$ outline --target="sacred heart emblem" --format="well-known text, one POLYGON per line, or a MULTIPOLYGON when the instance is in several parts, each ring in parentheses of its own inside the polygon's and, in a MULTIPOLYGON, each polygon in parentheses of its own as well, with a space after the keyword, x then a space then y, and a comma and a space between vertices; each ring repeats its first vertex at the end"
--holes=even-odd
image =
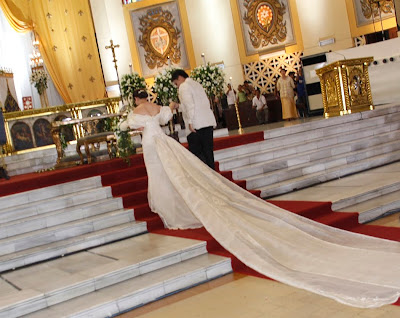
POLYGON ((169 34, 165 28, 161 27, 156 27, 151 31, 150 36, 150 41, 152 48, 162 56, 168 51, 168 49, 170 42, 170 38, 169 34))
POLYGON ((256 16, 256 20, 258 24, 265 32, 269 32, 269 31, 273 25, 274 14, 272 9, 269 3, 265 2, 261 2, 255 11, 256 16))

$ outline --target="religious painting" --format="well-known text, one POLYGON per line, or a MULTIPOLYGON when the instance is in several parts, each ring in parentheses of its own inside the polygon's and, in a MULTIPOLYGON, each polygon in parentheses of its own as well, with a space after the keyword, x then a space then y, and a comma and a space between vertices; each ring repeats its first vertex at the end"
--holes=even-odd
MULTIPOLYGON (((64 135, 65 141, 69 142, 70 141, 75 140, 75 138, 72 125, 68 125, 66 126, 60 126, 60 133, 62 133, 64 135)), ((55 123, 57 121, 62 121, 65 119, 67 119, 67 116, 63 115, 59 115, 54 119, 55 123)))
POLYGON ((54 144, 51 132, 51 124, 45 119, 39 119, 34 122, 33 126, 33 130, 36 143, 37 147, 39 147, 54 144))
POLYGON ((356 16, 357 26, 360 26, 368 24, 375 23, 388 18, 394 17, 395 11, 393 0, 353 0, 356 16))
POLYGON ((256 54, 278 49, 295 43, 295 39, 292 25, 288 0, 237 0, 240 12, 242 26, 247 56, 248 55, 256 54))
POLYGON ((17 122, 12 126, 11 131, 11 135, 13 142, 14 148, 16 151, 34 148, 34 145, 32 136, 30 128, 26 123, 22 122, 17 122))
POLYGON ((136 43, 139 54, 142 71, 144 77, 148 77, 156 75, 165 68, 172 65, 177 68, 190 68, 182 28, 178 4, 176 0, 158 5, 130 11, 130 16, 136 39, 136 43))

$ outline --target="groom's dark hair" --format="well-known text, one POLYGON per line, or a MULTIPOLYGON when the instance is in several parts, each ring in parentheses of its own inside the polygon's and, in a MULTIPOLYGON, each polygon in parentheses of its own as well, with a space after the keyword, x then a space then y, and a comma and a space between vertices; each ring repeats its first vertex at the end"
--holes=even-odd
POLYGON ((178 69, 174 71, 173 71, 171 75, 171 81, 177 80, 179 76, 182 76, 183 78, 187 78, 189 77, 187 73, 183 70, 182 69, 178 69))

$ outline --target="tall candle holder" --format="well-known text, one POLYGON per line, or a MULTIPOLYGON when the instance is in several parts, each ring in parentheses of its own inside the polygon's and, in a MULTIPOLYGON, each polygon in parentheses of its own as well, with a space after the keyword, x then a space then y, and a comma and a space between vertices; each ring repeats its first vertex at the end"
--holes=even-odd
POLYGON ((244 132, 244 131, 242 127, 241 122, 239 110, 237 100, 235 103, 235 109, 238 123, 239 129, 238 128, 238 132, 241 136, 244 132))

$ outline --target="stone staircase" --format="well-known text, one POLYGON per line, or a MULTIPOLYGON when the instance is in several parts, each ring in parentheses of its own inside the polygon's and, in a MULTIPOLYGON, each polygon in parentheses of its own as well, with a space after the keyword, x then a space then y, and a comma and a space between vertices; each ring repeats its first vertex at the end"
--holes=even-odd
MULTIPOLYGON (((215 157, 222 171, 231 170, 234 180, 246 180, 247 189, 260 189, 262 198, 270 198, 297 190, 371 169, 400 160, 400 106, 393 106, 372 111, 352 114, 347 116, 331 118, 327 120, 311 121, 300 125, 285 127, 264 132, 265 141, 217 151, 215 157)), ((342 210, 355 204, 371 199, 371 194, 358 194, 356 198, 345 200, 333 208, 342 210)), ((395 185, 387 185, 385 189, 370 190, 378 196, 380 192, 387 195, 400 189, 395 185)), ((360 220, 364 222, 385 213, 386 209, 378 209, 367 218, 360 220)), ((392 209, 400 204, 392 201, 388 206, 392 209)))
MULTIPOLYGON (((34 317, 107 317, 155 300, 175 292, 226 274, 232 271, 230 258, 207 254, 206 242, 147 233, 146 222, 135 221, 133 209, 124 209, 122 197, 113 197, 111 187, 102 185, 101 175, 88 178, 6 196, 0 198, 0 317, 19 317, 27 315, 34 317)), ((139 166, 140 174, 145 174, 144 167, 139 166)))

